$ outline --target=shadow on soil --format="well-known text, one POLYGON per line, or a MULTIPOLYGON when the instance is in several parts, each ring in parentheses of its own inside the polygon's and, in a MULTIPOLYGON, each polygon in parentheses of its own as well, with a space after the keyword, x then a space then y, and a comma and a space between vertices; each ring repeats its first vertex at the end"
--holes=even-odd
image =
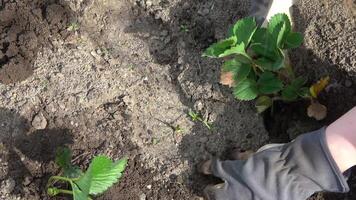
POLYGON ((30 178, 31 177, 39 178, 41 188, 45 186, 47 180, 48 179, 40 176, 44 171, 48 170, 49 165, 48 164, 55 159, 55 153, 57 148, 63 146, 73 143, 73 135, 66 129, 57 129, 31 130, 29 122, 14 111, 2 108, 0 108, 0 119, 1 123, 0 132, 0 141, 3 147, 0 156, 8 162, 7 174, 1 177, 2 181, 10 178, 15 181, 15 187, 12 193, 17 194, 22 194, 25 186, 31 184, 31 181, 37 181, 35 180, 26 181, 26 177, 30 178))
MULTIPOLYGON (((192 170, 186 173, 185 184, 196 194, 201 194, 203 187, 212 180, 199 175, 195 170, 196 164, 210 155, 222 156, 222 153, 231 148, 237 148, 242 150, 255 149, 267 142, 257 136, 263 131, 260 126, 255 127, 239 122, 247 110, 253 110, 253 105, 249 103, 238 102, 232 97, 230 89, 223 87, 218 84, 220 62, 200 57, 203 50, 212 43, 224 37, 227 29, 238 19, 246 15, 248 2, 244 1, 182 1, 170 10, 170 20, 166 22, 159 18, 143 3, 135 7, 139 17, 127 28, 127 32, 137 33, 139 38, 140 33, 149 33, 149 38, 143 38, 149 46, 151 54, 156 62, 163 65, 169 65, 172 79, 180 96, 181 102, 191 109, 200 111, 208 121, 212 111, 204 108, 215 108, 220 111, 219 116, 215 117, 213 131, 211 132, 199 123, 195 125, 191 134, 185 135, 180 146, 182 160, 188 160, 192 170), (237 126, 246 130, 246 134, 236 131, 237 126), (216 97, 217 93, 223 94, 224 98, 216 97), (184 86, 187 82, 190 86, 184 86), (238 143, 243 145, 236 146, 238 143)), ((273 116, 264 114, 264 124, 269 133, 270 142, 287 142, 300 134, 314 130, 326 125, 336 119, 349 109, 353 107, 356 103, 353 89, 344 87, 329 87, 320 102, 328 106, 330 113, 327 119, 319 122, 309 118, 306 114, 306 108, 309 102, 301 102, 278 106, 278 113, 273 116)), ((350 77, 345 71, 340 71, 339 67, 319 58, 313 53, 313 49, 307 49, 303 46, 291 52, 291 59, 298 75, 307 75, 310 84, 324 76, 329 75, 332 81, 338 81, 348 79, 354 81, 356 77, 350 77)), ((296 24, 296 29, 304 33, 308 25, 296 9, 296 17, 300 19, 296 24)))
MULTIPOLYGON (((354 87, 356 80, 355 72, 347 72, 342 69, 341 64, 334 64, 330 61, 319 58, 314 52, 315 50, 320 52, 322 47, 317 46, 312 49, 307 49, 304 44, 302 47, 292 51, 290 55, 291 60, 296 70, 297 74, 303 75, 304 74, 308 75, 309 85, 323 77, 330 76, 331 82, 326 91, 320 96, 320 102, 328 107, 328 115, 326 119, 318 123, 318 126, 326 126, 336 120, 345 113, 356 105, 356 95, 354 87)), ((349 179, 350 192, 346 194, 340 194, 326 193, 322 199, 328 200, 343 199, 351 200, 356 198, 356 182, 355 169, 353 169, 353 174, 349 179)), ((308 28, 316 29, 310 26, 310 19, 304 18, 300 10, 296 7, 293 8, 293 14, 295 19, 295 29, 300 32, 304 33, 305 36, 308 28)), ((326 42, 331 39, 332 36, 324 35, 320 29, 318 32, 317 30, 318 37, 326 42)), ((337 51, 337 47, 329 45, 327 51, 337 51)), ((339 19, 335 22, 343 26, 342 19, 339 19)), ((329 18, 326 13, 324 17, 329 18)), ((310 119, 304 123, 309 123, 310 119)), ((331 6, 327 9, 333 9, 331 6)), ((353 54, 350 51, 350 56, 353 54)), ((337 45, 343 45, 342 43, 337 45)), ((350 62, 350 59, 346 59, 350 62)), ((288 116, 286 113, 284 116, 288 116)))
POLYGON ((67 5, 56 0, 17 0, 13 1, 7 0, 1 0, 0 5, 0 83, 8 84, 22 81, 32 75, 36 58, 38 53, 42 48, 46 47, 54 50, 52 43, 58 38, 66 38, 69 34, 66 28, 67 28, 71 18, 74 14, 67 5))

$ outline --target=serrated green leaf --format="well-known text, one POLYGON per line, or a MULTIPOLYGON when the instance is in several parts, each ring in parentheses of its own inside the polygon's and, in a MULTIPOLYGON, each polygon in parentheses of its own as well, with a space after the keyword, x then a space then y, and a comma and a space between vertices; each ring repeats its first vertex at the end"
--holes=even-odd
POLYGON ((285 87, 282 91, 282 99, 286 101, 295 101, 298 97, 298 90, 294 87, 291 85, 289 85, 285 87))
POLYGON ((75 166, 71 164, 72 154, 71 150, 70 149, 65 147, 62 147, 57 149, 55 161, 57 165, 61 167, 63 171, 63 176, 69 178, 75 178, 79 177, 82 173, 82 172, 79 167, 75 166))
POLYGON ((222 54, 228 49, 229 49, 236 44, 236 37, 234 36, 227 39, 223 40, 222 40, 218 42, 213 44, 208 48, 207 48, 203 54, 203 56, 208 57, 217 58, 222 54))
POLYGON ((223 66, 223 71, 226 72, 233 72, 236 83, 243 80, 249 75, 252 68, 251 65, 243 63, 240 63, 237 59, 233 59, 225 62, 223 66))
POLYGON ((246 101, 255 99, 258 95, 258 90, 256 81, 250 79, 246 79, 238 83, 234 88, 234 92, 233 92, 235 97, 240 100, 244 100, 246 101))
POLYGON ((241 81, 245 80, 250 73, 252 69, 251 65, 243 63, 237 68, 235 68, 237 69, 233 71, 234 73, 234 81, 235 79, 236 83, 239 83, 241 81))
POLYGON ((257 83, 258 85, 259 92, 263 94, 272 94, 278 92, 283 88, 283 84, 281 80, 280 80, 271 72, 264 72, 260 77, 257 83))
POLYGON ((281 47, 286 37, 291 31, 291 24, 289 18, 286 14, 282 13, 272 16, 271 19, 269 21, 267 29, 270 35, 269 40, 269 46, 274 45, 271 47, 281 47))
POLYGON ((288 16, 284 13, 278 13, 271 17, 268 23, 267 29, 271 34, 281 22, 286 24, 286 32, 291 32, 291 23, 288 16))
POLYGON ((250 56, 246 53, 245 49, 245 45, 243 43, 238 45, 237 45, 228 49, 223 53, 219 55, 220 58, 223 57, 234 55, 238 56, 236 58, 241 62, 246 63, 250 63, 251 61, 251 60, 250 56))
POLYGON ((252 37, 257 28, 257 25, 255 19, 252 17, 247 17, 237 21, 233 28, 233 32, 237 39, 237 44, 241 44, 243 43, 247 47, 250 42, 252 37))
POLYGON ((256 107, 258 113, 261 113, 268 109, 268 108, 272 106, 273 102, 272 98, 271 98, 267 96, 263 96, 259 97, 256 101, 255 107, 256 107))
POLYGON ((96 156, 92 161, 88 169, 83 176, 82 176, 75 182, 81 190, 85 192, 89 189, 89 194, 95 195, 103 193, 105 191, 115 183, 116 183, 121 176, 123 171, 127 164, 127 159, 122 159, 117 162, 113 163, 110 159, 105 156, 96 156))
POLYGON ((253 51, 255 53, 260 56, 262 56, 272 60, 276 58, 278 56, 278 52, 274 49, 272 49, 265 44, 257 43, 252 43, 250 47, 253 51))
POLYGON ((291 32, 293 33, 289 33, 286 38, 285 41, 284 45, 284 49, 288 49, 295 48, 299 47, 303 42, 304 38, 302 34, 297 32, 291 32))
POLYGON ((293 80, 291 84, 285 87, 282 91, 282 98, 287 101, 293 101, 297 99, 299 95, 300 96, 301 96, 302 88, 306 82, 306 81, 303 77, 299 77, 294 80, 293 80))
POLYGON ((233 71, 238 67, 242 64, 241 63, 235 59, 230 59, 232 60, 228 60, 224 62, 222 69, 222 71, 227 72, 233 71))
POLYGON ((252 38, 252 43, 266 44, 268 40, 267 39, 268 33, 267 28, 261 27, 263 28, 257 28, 257 29, 254 34, 252 38))
POLYGON ((256 60, 255 63, 263 68, 263 69, 271 71, 276 71, 284 67, 284 65, 283 58, 275 58, 278 59, 274 61, 263 57, 256 60))

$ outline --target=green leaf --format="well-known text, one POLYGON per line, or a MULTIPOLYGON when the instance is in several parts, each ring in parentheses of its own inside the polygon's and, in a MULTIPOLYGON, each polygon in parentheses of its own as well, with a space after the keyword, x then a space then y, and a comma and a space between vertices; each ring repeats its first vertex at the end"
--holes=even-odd
POLYGON ((257 83, 258 85, 259 92, 263 94, 272 94, 280 91, 283 87, 283 82, 276 77, 272 72, 264 72, 260 77, 257 83))
POLYGON ((251 65, 243 63, 240 66, 233 71, 234 73, 234 81, 235 79, 236 83, 239 83, 241 81, 245 80, 250 73, 252 69, 251 65))
POLYGON ((250 47, 253 51, 255 53, 260 56, 262 56, 272 60, 276 58, 278 55, 278 54, 277 50, 273 49, 271 49, 265 44, 257 43, 253 43, 250 47))
POLYGON ((304 38, 302 34, 297 32, 292 32, 294 33, 289 33, 286 38, 284 45, 284 49, 288 49, 295 48, 299 47, 303 42, 304 38))
POLYGON ((256 101, 255 107, 256 107, 258 113, 261 113, 268 109, 268 108, 272 106, 273 102, 273 101, 270 97, 266 96, 263 96, 259 97, 256 101))
POLYGON ((303 77, 299 77, 294 80, 293 80, 291 84, 285 87, 282 91, 282 98, 287 101, 293 101, 297 99, 297 98, 303 94, 303 90, 305 89, 301 88, 305 85, 306 81, 303 77))
POLYGON ((255 43, 266 44, 268 40, 267 39, 268 33, 267 28, 261 27, 263 28, 257 28, 257 29, 254 34, 252 38, 252 43, 255 43))
POLYGON ((234 34, 233 30, 234 26, 231 26, 228 30, 228 34, 227 35, 229 38, 234 36, 234 34))
POLYGON ((278 59, 274 61, 263 57, 256 60, 255 63, 263 68, 263 69, 271 71, 276 71, 284 67, 284 65, 283 58, 275 58, 278 59))
POLYGON ((117 162, 113 163, 110 159, 105 156, 98 156, 93 159, 88 169, 83 176, 78 179, 78 180, 74 182, 78 185, 81 190, 85 192, 85 191, 89 190, 89 194, 95 195, 100 194, 104 192, 121 178, 123 172, 127 164, 128 159, 122 159, 117 162))
POLYGON ((86 192, 82 192, 84 191, 80 189, 75 183, 71 181, 70 183, 72 188, 73 194, 73 199, 76 200, 87 200, 89 199, 89 195, 88 191, 86 192))
POLYGON ((311 97, 310 90, 308 87, 304 87, 300 89, 298 93, 299 96, 303 98, 310 98, 311 97))
POLYGON ((233 60, 226 61, 223 66, 223 71, 228 72, 233 72, 234 74, 234 78, 236 82, 242 81, 243 80, 249 75, 252 68, 251 65, 243 63, 241 63, 235 59, 231 59, 233 60))
POLYGON ((59 167, 64 168, 65 168, 71 165, 71 163, 72 153, 70 149, 65 147, 61 147, 56 150, 55 164, 56 163, 59 167))
POLYGON ((286 101, 295 101, 298 97, 298 90, 294 87, 291 85, 289 85, 285 87, 282 91, 282 99, 286 101))
POLYGON ((203 54, 203 56, 208 57, 217 58, 222 54, 228 49, 229 49, 236 44, 236 37, 234 36, 227 39, 223 40, 211 45, 209 48, 207 48, 203 54))
POLYGON ((233 32, 237 39, 237 44, 241 44, 243 43, 247 47, 250 42, 252 37, 257 28, 257 25, 255 19, 252 17, 247 17, 237 21, 233 28, 233 32))
POLYGON ((250 79, 246 79, 238 83, 234 88, 234 96, 238 99, 242 100, 246 100, 246 101, 255 99, 258 95, 258 90, 256 81, 250 79))
POLYGON ((238 56, 237 59, 241 62, 246 63, 250 63, 251 61, 251 60, 250 56, 246 53, 245 49, 245 45, 243 43, 238 45, 237 45, 228 49, 223 53, 219 55, 220 59, 222 57, 231 56, 229 55, 234 55, 238 56))
POLYGON ((269 20, 267 28, 270 33, 271 33, 278 27, 280 23, 282 23, 286 24, 286 31, 287 33, 291 32, 291 23, 288 16, 284 13, 278 13, 271 17, 271 19, 269 20))
POLYGON ((63 170, 63 174, 61 174, 65 177, 71 178, 75 178, 79 177, 82 173, 82 172, 79 167, 75 166, 71 164, 72 154, 71 150, 70 149, 65 147, 62 147, 57 149, 55 161, 57 165, 61 167, 63 170))
POLYGON ((287 15, 283 13, 273 15, 269 21, 267 29, 270 35, 269 38, 269 45, 273 45, 271 46, 272 48, 277 47, 281 47, 286 37, 291 31, 291 24, 289 19, 287 15))
POLYGON ((300 76, 301 77, 298 77, 292 81, 291 85, 298 89, 299 89, 305 85, 306 83, 306 79, 300 76))

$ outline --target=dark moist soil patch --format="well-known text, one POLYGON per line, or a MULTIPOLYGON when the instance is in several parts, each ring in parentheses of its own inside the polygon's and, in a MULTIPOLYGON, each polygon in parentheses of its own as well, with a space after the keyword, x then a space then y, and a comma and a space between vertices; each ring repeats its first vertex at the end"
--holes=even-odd
POLYGON ((69 8, 63 5, 55 3, 57 1, 35 0, 18 0, 14 1, 6 0, 0 1, 0 83, 8 84, 24 80, 32 74, 34 62, 40 49, 44 47, 51 47, 50 37, 53 37, 52 40, 57 37, 61 37, 65 35, 68 22, 72 12, 69 8))

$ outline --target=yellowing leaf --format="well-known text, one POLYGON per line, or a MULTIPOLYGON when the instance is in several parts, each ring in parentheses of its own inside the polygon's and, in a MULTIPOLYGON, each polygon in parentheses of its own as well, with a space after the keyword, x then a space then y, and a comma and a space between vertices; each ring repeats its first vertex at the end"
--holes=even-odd
POLYGON ((317 120, 323 120, 327 115, 327 107, 323 105, 318 102, 312 102, 312 103, 308 108, 307 113, 309 117, 312 117, 316 119, 317 120))
POLYGON ((323 91, 328 84, 329 84, 330 78, 328 75, 327 77, 325 77, 320 80, 316 83, 311 86, 310 88, 310 92, 313 98, 317 98, 321 91, 323 91))
POLYGON ((220 82, 222 85, 226 85, 230 87, 233 87, 235 83, 234 80, 234 73, 230 71, 231 72, 223 72, 221 73, 220 82))

